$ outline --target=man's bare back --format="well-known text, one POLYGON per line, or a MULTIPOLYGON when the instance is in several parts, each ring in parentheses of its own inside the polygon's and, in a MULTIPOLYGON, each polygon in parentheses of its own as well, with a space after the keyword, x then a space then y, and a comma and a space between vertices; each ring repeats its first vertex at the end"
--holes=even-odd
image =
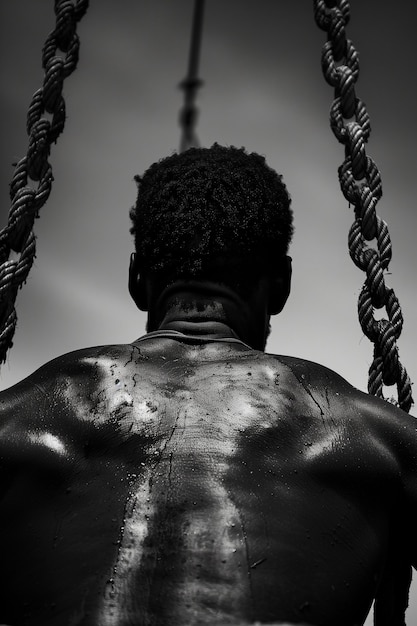
POLYGON ((292 231, 290 198, 281 176, 269 168, 262 156, 215 144, 212 148, 192 149, 154 163, 140 179, 137 202, 131 213, 135 248, 129 268, 129 291, 139 310, 147 311, 147 335, 133 344, 87 349, 57 359, 0 396, 0 621, 11 626, 227 626, 306 624, 317 626, 352 626, 362 624, 375 596, 377 626, 403 626, 411 564, 417 563, 417 436, 415 419, 389 405, 358 392, 337 375, 320 366, 297 359, 264 354, 272 316, 281 313, 290 292, 291 260, 287 253, 292 231))
POLYGON ((56 625, 119 626, 303 622, 325 626, 362 624, 393 555, 416 554, 416 544, 409 531, 417 519, 415 483, 408 482, 408 472, 416 472, 416 428, 414 419, 357 391, 333 372, 307 361, 264 354, 238 342, 186 340, 151 335, 143 342, 85 350, 58 358, 1 396, 0 454, 3 477, 0 511, 2 568, 0 620, 12 626, 56 625))

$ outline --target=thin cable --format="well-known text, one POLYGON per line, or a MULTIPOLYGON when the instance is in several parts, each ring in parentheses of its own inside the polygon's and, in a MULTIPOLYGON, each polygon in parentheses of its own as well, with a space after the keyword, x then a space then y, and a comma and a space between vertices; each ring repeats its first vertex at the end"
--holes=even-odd
POLYGON ((192 147, 199 147, 199 142, 195 130, 197 120, 198 110, 195 104, 196 96, 199 88, 203 85, 203 81, 198 77, 201 45, 203 29, 204 7, 204 0, 195 0, 192 30, 187 77, 181 82, 179 86, 184 92, 184 105, 180 112, 180 124, 182 131, 180 146, 180 153, 192 147))

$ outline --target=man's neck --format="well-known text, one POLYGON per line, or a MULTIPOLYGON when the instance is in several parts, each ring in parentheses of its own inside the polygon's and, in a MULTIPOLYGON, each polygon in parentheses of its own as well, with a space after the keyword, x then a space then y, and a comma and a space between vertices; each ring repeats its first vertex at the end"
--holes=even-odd
POLYGON ((185 319, 178 316, 171 317, 168 313, 157 330, 175 330, 190 336, 207 337, 217 338, 233 337, 238 338, 237 333, 233 330, 229 324, 224 321, 213 319, 203 319, 197 316, 195 318, 189 317, 185 319))
POLYGON ((260 315, 258 310, 254 310, 250 304, 241 298, 233 291, 222 285, 207 283, 193 284, 189 282, 185 284, 177 283, 167 288, 159 297, 155 305, 149 313, 148 324, 148 331, 161 330, 175 330, 190 336, 213 338, 222 338, 233 337, 241 340, 256 349, 263 350, 265 346, 268 322, 265 315, 260 315))

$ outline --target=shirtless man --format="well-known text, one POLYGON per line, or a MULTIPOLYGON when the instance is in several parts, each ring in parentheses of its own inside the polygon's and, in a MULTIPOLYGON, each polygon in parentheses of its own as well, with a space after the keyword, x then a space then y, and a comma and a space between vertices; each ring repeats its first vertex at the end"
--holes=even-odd
POLYGON ((363 624, 374 597, 379 625, 402 625, 411 568, 417 561, 417 424, 415 419, 386 403, 359 392, 332 371, 311 362, 264 353, 271 315, 280 312, 289 294, 290 260, 286 255, 292 229, 289 197, 281 178, 257 155, 215 145, 209 149, 193 149, 153 165, 139 182, 138 202, 132 213, 136 250, 131 259, 129 288, 137 307, 148 312, 148 333, 131 344, 88 348, 57 358, 0 396, 0 572, 0 622, 13 626, 211 626, 302 623, 318 626, 351 626, 363 624))

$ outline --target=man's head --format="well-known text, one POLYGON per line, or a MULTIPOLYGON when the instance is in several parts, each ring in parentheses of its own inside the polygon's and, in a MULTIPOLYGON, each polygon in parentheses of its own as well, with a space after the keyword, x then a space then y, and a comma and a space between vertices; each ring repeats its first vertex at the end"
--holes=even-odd
POLYGON ((152 165, 142 177, 137 177, 138 193, 136 205, 131 209, 132 229, 135 240, 135 271, 165 285, 181 280, 201 279, 221 282, 245 297, 261 277, 274 276, 285 263, 292 232, 292 214, 289 195, 281 176, 269 167, 261 155, 232 147, 223 147, 215 143, 211 148, 193 148, 179 154, 174 154, 152 165))

